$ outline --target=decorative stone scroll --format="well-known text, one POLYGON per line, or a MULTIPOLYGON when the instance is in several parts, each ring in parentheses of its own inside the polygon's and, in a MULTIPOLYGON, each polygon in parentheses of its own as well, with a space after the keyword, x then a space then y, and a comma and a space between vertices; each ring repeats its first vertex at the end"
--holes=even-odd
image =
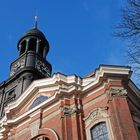
POLYGON ((66 105, 62 107, 61 110, 63 112, 63 116, 69 116, 76 113, 77 115, 80 111, 81 110, 77 107, 79 106, 75 106, 71 107, 67 105, 66 105))
POLYGON ((127 97, 127 90, 122 88, 117 88, 113 87, 115 88, 110 88, 109 92, 108 90, 107 92, 107 96, 109 101, 113 99, 113 97, 127 97))
POLYGON ((107 115, 107 109, 109 108, 105 107, 100 107, 102 108, 96 108, 90 111, 86 117, 84 118, 85 124, 86 128, 87 127, 92 123, 98 120, 102 120, 101 119, 109 117, 108 113, 107 115))
POLYGON ((23 58, 18 59, 13 63, 12 64, 11 69, 10 76, 12 76, 20 69, 24 67, 25 67, 25 57, 21 57, 23 58))
POLYGON ((36 67, 40 73, 41 72, 44 76, 45 75, 49 77, 50 77, 50 70, 45 62, 42 61, 38 59, 36 61, 36 67))

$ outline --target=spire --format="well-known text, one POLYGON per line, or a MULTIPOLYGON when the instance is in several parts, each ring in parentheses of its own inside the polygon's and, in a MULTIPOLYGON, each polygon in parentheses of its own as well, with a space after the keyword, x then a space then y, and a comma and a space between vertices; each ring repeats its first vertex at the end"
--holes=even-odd
POLYGON ((37 30, 38 24, 38 16, 35 16, 35 27, 37 30))

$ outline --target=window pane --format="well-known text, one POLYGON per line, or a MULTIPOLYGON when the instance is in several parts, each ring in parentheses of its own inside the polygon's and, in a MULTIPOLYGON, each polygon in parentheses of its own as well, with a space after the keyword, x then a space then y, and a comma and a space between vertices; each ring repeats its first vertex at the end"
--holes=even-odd
POLYGON ((92 126, 91 133, 92 140, 109 140, 108 135, 106 124, 105 122, 102 122, 98 124, 93 127, 92 126))

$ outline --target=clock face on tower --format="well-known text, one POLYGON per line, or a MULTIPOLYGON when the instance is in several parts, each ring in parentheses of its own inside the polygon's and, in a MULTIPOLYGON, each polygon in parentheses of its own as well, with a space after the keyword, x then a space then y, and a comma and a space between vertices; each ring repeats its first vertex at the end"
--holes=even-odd
POLYGON ((50 71, 48 67, 45 62, 41 61, 42 60, 37 59, 36 63, 36 67, 38 70, 40 72, 44 75, 48 77, 50 77, 50 71))
POLYGON ((12 64, 11 69, 10 76, 13 76, 17 71, 25 66, 25 59, 24 58, 19 60, 18 60, 12 64))

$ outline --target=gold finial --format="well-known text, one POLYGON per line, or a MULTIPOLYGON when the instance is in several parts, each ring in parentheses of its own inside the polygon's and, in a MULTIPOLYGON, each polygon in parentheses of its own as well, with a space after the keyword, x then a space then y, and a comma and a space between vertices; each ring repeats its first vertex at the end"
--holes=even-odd
POLYGON ((38 16, 35 16, 35 28, 37 28, 38 24, 38 16))

